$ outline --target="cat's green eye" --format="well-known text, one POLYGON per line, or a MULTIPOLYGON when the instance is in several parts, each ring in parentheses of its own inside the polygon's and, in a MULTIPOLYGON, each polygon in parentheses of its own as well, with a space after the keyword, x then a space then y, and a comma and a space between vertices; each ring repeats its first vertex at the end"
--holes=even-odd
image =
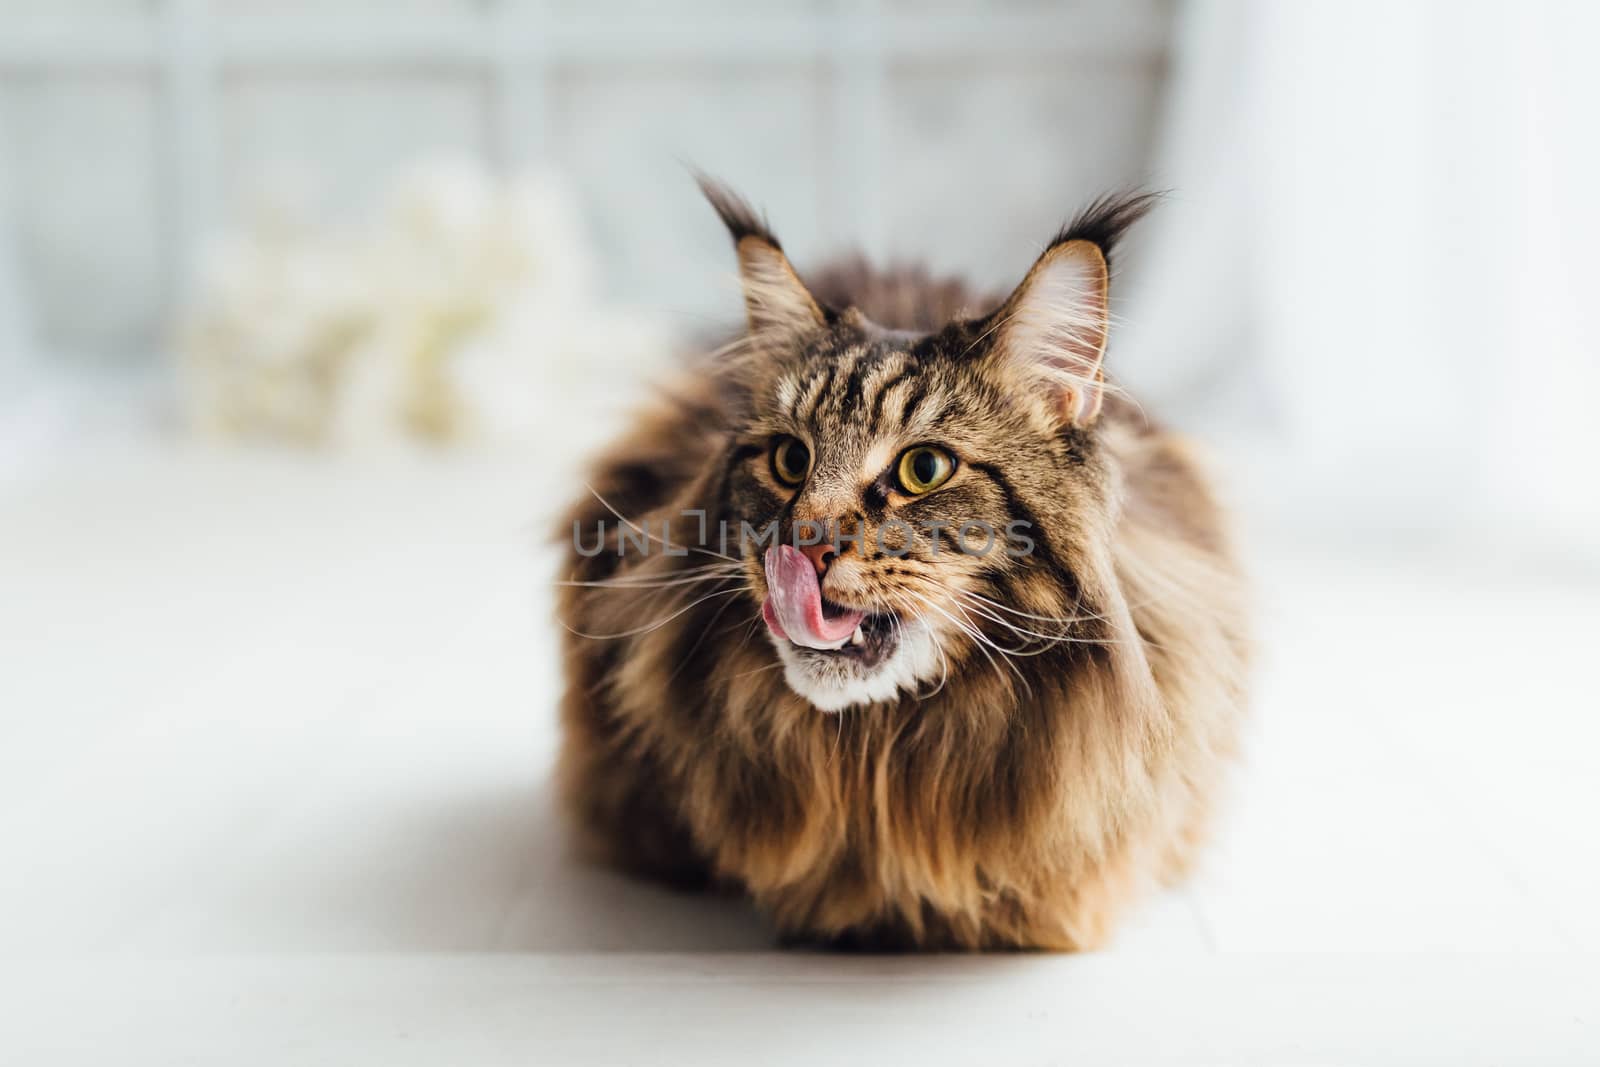
POLYGON ((901 490, 910 495, 920 495, 932 491, 947 482, 955 470, 955 458, 942 449, 931 446, 916 446, 902 454, 897 466, 897 479, 901 490))
POLYGON ((777 439, 774 444, 771 457, 772 469, 776 478, 782 483, 788 486, 798 486, 804 481, 809 471, 811 457, 807 445, 793 437, 785 436, 777 439))

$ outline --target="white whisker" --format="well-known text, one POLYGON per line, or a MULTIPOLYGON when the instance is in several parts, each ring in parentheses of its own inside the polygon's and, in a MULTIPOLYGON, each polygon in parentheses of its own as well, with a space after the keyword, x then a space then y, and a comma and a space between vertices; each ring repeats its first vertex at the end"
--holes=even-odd
POLYGON ((642 529, 618 511, 586 481, 585 488, 619 520, 635 532, 643 535, 649 540, 653 540, 670 549, 681 549, 700 553, 735 563, 743 562, 730 555, 701 547, 677 545, 653 534, 646 528, 642 529))
POLYGON ((629 589, 659 588, 693 584, 698 582, 720 580, 737 576, 743 571, 743 565, 718 564, 695 569, 694 573, 672 572, 672 577, 659 577, 652 575, 622 575, 609 578, 588 580, 570 579, 556 581, 558 586, 629 589))
POLYGON ((743 587, 739 586, 710 593, 693 601, 657 622, 633 629, 613 634, 593 634, 578 630, 559 619, 562 626, 575 635, 588 639, 603 640, 610 640, 636 636, 653 631, 684 614, 698 605, 714 598, 744 591, 743 587))
POLYGON ((991 648, 1000 653, 1008 668, 1014 673, 1031 695, 1031 689, 1022 673, 1011 661, 1005 650, 998 647, 968 620, 964 621, 955 617, 928 597, 911 590, 906 590, 909 594, 922 602, 925 606, 941 615, 972 639, 975 647, 983 654, 1003 680, 1004 675, 1000 670, 999 664, 990 652, 991 648))

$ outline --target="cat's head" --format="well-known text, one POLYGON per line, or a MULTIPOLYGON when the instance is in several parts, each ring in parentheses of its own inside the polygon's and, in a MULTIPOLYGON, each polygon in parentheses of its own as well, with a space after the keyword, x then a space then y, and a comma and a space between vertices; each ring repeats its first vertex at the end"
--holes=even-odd
POLYGON ((725 516, 741 524, 740 550, 790 687, 822 711, 931 691, 967 665, 1002 667, 1005 657, 1060 637, 1082 613, 1078 560, 1105 536, 1113 478, 1096 444, 1107 388, 1102 363, 1108 332, 1108 256, 1119 235, 1151 206, 1149 195, 1102 200, 1057 234, 1014 291, 992 311, 916 333, 873 321, 860 306, 832 306, 803 282, 769 229, 743 201, 713 182, 701 185, 734 239, 747 314, 747 332, 728 352, 723 372, 731 399, 720 503, 725 516))

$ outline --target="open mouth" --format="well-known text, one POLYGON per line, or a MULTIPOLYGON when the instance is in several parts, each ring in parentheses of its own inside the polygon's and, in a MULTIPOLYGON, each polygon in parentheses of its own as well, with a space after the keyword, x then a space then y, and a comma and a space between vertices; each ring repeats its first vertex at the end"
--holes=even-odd
MULTIPOLYGON (((865 613, 860 618, 845 644, 833 649, 817 649, 795 644, 800 653, 822 657, 853 659, 865 667, 872 667, 883 661, 893 650, 898 640, 897 617, 891 613, 865 613)), ((823 598, 824 617, 833 611, 841 616, 851 614, 850 610, 823 598)))
POLYGON ((792 546, 780 545, 768 550, 764 560, 769 594, 762 608, 763 617, 774 636, 789 643, 803 656, 855 661, 864 667, 875 666, 892 652, 898 639, 897 616, 886 612, 868 612, 839 604, 822 596, 815 569, 810 560, 792 546))

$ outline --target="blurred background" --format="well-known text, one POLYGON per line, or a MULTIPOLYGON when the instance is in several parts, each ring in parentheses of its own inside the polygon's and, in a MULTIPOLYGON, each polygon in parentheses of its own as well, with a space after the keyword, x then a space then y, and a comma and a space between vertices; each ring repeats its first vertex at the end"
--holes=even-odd
MULTIPOLYGON (((402 428, 343 418, 368 402, 444 401, 442 393, 460 392, 462 438, 500 390, 560 397, 568 416, 655 372, 665 349, 714 336, 738 321, 728 242, 692 187, 690 164, 725 178, 766 208, 800 263, 855 249, 1010 284, 1062 219, 1095 194, 1151 176, 1174 14, 1168 4, 1048 5, 706 3, 686 5, 491 2, 129 3, 7 4, 3 36, 8 360, 47 391, 126 387, 125 420, 227 429, 236 436, 317 438, 336 447, 402 428), (438 372, 429 384, 411 378, 416 362, 438 372)), ((545 413, 530 394, 491 428, 523 433, 545 413)))
POLYGON ((1473 535, 1593 570, 1596 533, 1593 316, 1596 77, 1577 44, 1596 28, 1584 4, 960 3, 956 2, 604 4, 470 0, 258 4, 243 0, 9 0, 0 10, 0 431, 9 468, 91 435, 203 434, 344 448, 395 439, 532 441, 542 432, 583 433, 674 346, 705 339, 732 322, 727 244, 691 190, 687 163, 725 178, 764 206, 801 265, 852 249, 1009 286, 1051 229, 1094 194, 1134 184, 1172 191, 1124 261, 1116 368, 1157 413, 1237 449, 1261 505, 1334 541, 1347 531, 1423 544, 1473 535))
POLYGON ((760 928, 557 867, 540 791, 555 694, 545 526, 575 483, 576 464, 682 351, 739 322, 731 250, 686 169, 703 167, 762 204, 802 272, 850 249, 1009 287, 1062 220, 1100 192, 1135 185, 1170 191, 1120 257, 1111 368, 1156 417, 1190 429, 1212 449, 1251 548, 1262 599, 1261 739, 1226 861, 1168 917, 1188 945, 1318 949, 1480 945, 1600 947, 1600 866, 1566 813, 1595 809, 1595 697, 1584 673, 1600 614, 1600 363, 1595 336, 1600 277, 1600 70, 1590 57, 1600 12, 1581 3, 778 0, 0 0, 0 768, 0 839, 31 860, 0 876, 1 944, 35 949, 692 947, 760 944, 760 928), (1383 893, 1353 872, 1390 871, 1383 893))

